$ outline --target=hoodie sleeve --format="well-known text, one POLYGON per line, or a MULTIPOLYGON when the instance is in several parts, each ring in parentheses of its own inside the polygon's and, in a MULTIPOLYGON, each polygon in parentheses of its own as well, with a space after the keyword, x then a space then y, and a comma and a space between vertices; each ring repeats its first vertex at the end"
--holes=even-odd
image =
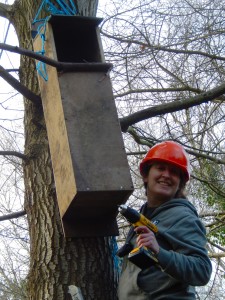
POLYGON ((211 263, 207 254, 205 229, 198 217, 190 213, 186 213, 171 227, 166 232, 162 233, 162 237, 170 243, 172 250, 167 250, 161 247, 158 256, 159 263, 163 271, 174 278, 182 281, 194 286, 199 286, 206 285, 210 278, 212 270, 211 263))

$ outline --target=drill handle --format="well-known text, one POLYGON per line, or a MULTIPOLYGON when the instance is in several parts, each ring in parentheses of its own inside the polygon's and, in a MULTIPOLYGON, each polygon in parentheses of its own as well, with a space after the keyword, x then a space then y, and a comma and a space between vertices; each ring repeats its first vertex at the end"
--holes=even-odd
POLYGON ((145 226, 149 228, 149 229, 155 233, 159 232, 158 231, 158 227, 143 215, 141 214, 140 213, 140 218, 137 222, 133 223, 133 226, 136 227, 141 226, 145 226))

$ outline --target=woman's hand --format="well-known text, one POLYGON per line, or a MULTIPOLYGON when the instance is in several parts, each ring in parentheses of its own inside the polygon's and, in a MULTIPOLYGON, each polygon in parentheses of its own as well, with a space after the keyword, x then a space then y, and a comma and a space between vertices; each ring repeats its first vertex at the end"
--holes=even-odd
POLYGON ((159 252, 159 245, 156 239, 155 235, 148 227, 144 226, 139 226, 134 229, 138 236, 136 241, 139 248, 140 247, 144 246, 146 247, 153 251, 156 254, 160 253, 159 252))

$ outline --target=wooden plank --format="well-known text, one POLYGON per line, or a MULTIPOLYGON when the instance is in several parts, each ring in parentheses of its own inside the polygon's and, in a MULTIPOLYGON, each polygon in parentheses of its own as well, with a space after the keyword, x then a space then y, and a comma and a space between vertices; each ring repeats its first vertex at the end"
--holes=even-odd
MULTIPOLYGON (((61 218, 63 216, 77 192, 77 191, 72 161, 64 115, 61 99, 61 95, 58 80, 57 70, 50 66, 46 65, 48 80, 46 83, 40 75, 38 77, 41 94, 46 125, 52 162, 56 187, 57 196, 61 218)), ((46 56, 55 59, 56 57, 56 52, 54 48, 54 40, 51 33, 51 26, 49 23, 46 30, 46 37, 45 46, 46 56)), ((41 40, 39 36, 37 36, 34 41, 33 45, 34 47, 34 51, 40 51, 41 47, 41 40)))

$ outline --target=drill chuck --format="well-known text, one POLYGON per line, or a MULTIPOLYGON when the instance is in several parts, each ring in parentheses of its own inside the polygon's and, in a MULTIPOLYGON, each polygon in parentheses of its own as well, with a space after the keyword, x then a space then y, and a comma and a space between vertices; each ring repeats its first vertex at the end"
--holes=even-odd
POLYGON ((126 205, 120 205, 119 207, 119 211, 128 221, 129 222, 133 224, 139 221, 140 217, 140 214, 135 210, 131 208, 126 205))

